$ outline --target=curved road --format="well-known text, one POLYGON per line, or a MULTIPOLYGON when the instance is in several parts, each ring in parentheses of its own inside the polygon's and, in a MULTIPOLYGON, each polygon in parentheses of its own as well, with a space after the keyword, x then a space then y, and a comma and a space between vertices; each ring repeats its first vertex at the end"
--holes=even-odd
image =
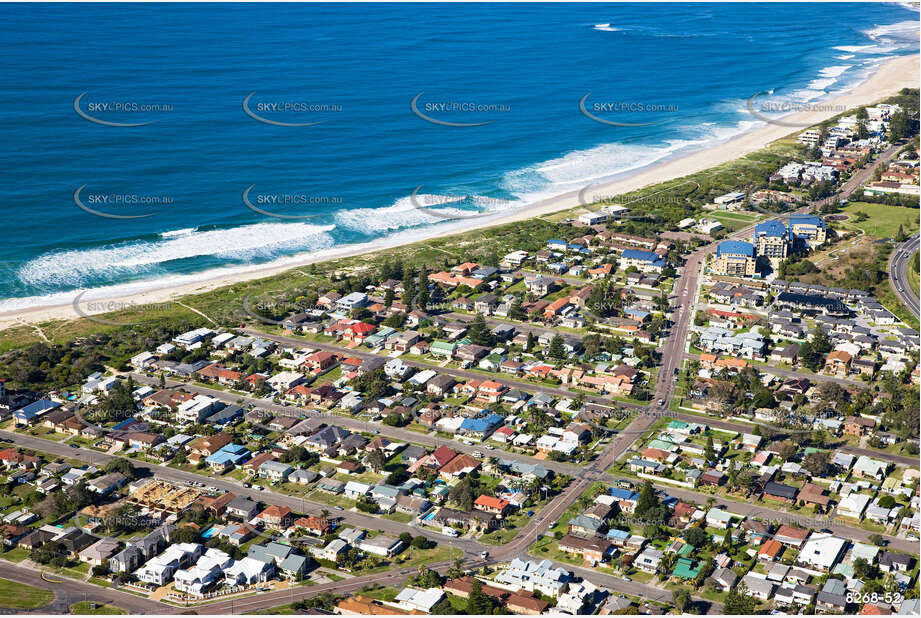
MULTIPOLYGON (((54 579, 53 583, 43 579, 40 570, 21 564, 0 560, 0 574, 3 578, 22 584, 49 590, 55 594, 55 599, 47 605, 34 611, 41 613, 68 613, 69 606, 82 601, 88 601, 118 606, 133 614, 169 613, 168 606, 127 592, 93 585, 57 574, 48 573, 49 578, 54 579)), ((8 613, 35 613, 14 611, 8 613)))
POLYGON ((913 255, 919 251, 919 234, 915 234, 894 249, 889 262, 889 277, 893 290, 901 300, 909 309, 915 317, 921 316, 921 308, 918 297, 910 286, 908 273, 913 255))

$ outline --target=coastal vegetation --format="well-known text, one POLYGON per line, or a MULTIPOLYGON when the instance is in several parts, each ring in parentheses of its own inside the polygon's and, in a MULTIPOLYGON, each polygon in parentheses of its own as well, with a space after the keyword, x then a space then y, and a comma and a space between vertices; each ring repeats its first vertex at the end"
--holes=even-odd
MULTIPOLYGON (((33 325, 13 326, 0 332, 0 377, 36 386, 70 383, 102 367, 124 368, 135 351, 199 325, 233 327, 255 321, 253 314, 276 320, 312 308, 319 293, 332 290, 342 293, 365 289, 372 277, 387 271, 405 282, 422 280, 425 274, 467 260, 494 267, 509 248, 537 251, 551 238, 572 238, 581 228, 574 226, 571 218, 585 209, 574 208, 547 216, 527 219, 299 267, 269 277, 240 282, 173 301, 147 305, 141 304, 105 314, 103 319, 54 320, 33 325)), ((654 235, 676 227, 678 220, 707 213, 701 206, 730 191, 775 188, 766 178, 781 165, 808 152, 790 135, 752 153, 699 172, 619 195, 601 197, 587 208, 593 209, 608 203, 624 204, 633 212, 648 215, 614 223, 611 228, 627 234, 654 235)), ((886 248, 882 247, 852 261, 852 267, 840 272, 803 273, 806 280, 875 291, 885 270, 886 248)), ((899 207, 863 203, 847 207, 846 211, 867 211, 867 222, 844 224, 866 226, 869 234, 883 234, 902 223, 905 233, 917 228, 902 218, 899 207), (873 216, 889 207, 888 216, 873 216)), ((909 103, 918 91, 905 91, 888 101, 909 103)), ((705 241, 698 238, 687 242, 690 250, 705 241)), ((193 352, 177 361, 195 361, 193 352)), ((741 220, 734 228, 749 224, 741 220)))

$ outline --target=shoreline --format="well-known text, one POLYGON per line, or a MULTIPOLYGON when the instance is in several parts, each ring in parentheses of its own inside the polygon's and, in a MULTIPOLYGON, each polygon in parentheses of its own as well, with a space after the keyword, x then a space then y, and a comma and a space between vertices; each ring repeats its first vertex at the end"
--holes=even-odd
MULTIPOLYGON (((894 94, 904 87, 917 87, 921 54, 894 58, 882 64, 872 75, 849 90, 832 98, 810 103, 818 110, 796 112, 782 117, 783 124, 769 123, 703 149, 685 154, 668 157, 631 171, 617 173, 590 186, 595 197, 622 194, 701 171, 744 156, 788 135, 800 132, 847 109, 869 104, 894 94)), ((111 306, 145 305, 170 302, 185 296, 209 291, 241 282, 268 277, 310 264, 361 255, 383 249, 394 248, 459 233, 529 219, 580 206, 579 189, 541 200, 507 214, 499 213, 484 217, 475 223, 461 221, 438 230, 431 234, 395 242, 392 237, 336 249, 328 249, 312 255, 303 254, 281 259, 275 263, 212 276, 174 285, 165 282, 158 286, 157 281, 142 281, 114 286, 123 288, 134 284, 145 289, 132 294, 125 294, 122 289, 106 297, 104 288, 93 289, 90 300, 111 306)), ((83 317, 75 311, 71 301, 61 304, 46 304, 0 312, 0 330, 52 320, 69 320, 83 317)), ((85 314, 104 313, 113 309, 107 308, 93 311, 83 308, 85 314)))

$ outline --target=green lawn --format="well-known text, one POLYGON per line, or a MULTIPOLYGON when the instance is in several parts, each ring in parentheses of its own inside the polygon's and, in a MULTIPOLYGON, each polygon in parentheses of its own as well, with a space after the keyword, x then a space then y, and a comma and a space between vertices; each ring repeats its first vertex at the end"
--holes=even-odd
POLYGON ((70 613, 84 615, 111 615, 128 614, 125 610, 115 606, 106 604, 101 605, 93 602, 85 602, 74 603, 70 608, 70 613))
POLYGON ((44 606, 51 602, 54 598, 54 593, 46 589, 34 587, 4 579, 0 579, 0 607, 8 609, 30 610, 39 608, 44 606))
POLYGON ((858 202, 852 202, 840 212, 850 215, 852 218, 847 221, 840 223, 841 227, 852 229, 859 229, 871 236, 883 239, 893 238, 897 233, 899 226, 902 225, 904 231, 908 236, 919 228, 919 213, 917 209, 881 204, 858 202), (857 222, 852 219, 859 212, 865 213, 868 217, 865 221, 857 222))
POLYGON ((15 562, 20 562, 28 558, 30 554, 29 550, 22 548, 17 547, 5 552, 0 554, 0 558, 10 561, 15 562))
POLYGON ((919 252, 915 252, 910 258, 908 272, 908 280, 909 286, 917 297, 919 293, 919 256, 919 252))

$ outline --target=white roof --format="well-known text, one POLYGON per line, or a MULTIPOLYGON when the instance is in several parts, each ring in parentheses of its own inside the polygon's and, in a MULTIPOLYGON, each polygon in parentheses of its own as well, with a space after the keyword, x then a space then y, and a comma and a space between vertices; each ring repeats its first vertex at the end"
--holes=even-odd
POLYGON ((842 548, 849 542, 839 537, 826 533, 812 533, 802 547, 797 557, 798 562, 827 569, 833 567, 841 553, 842 548))
POLYGON ((396 596, 394 601, 417 608, 427 612, 444 597, 444 592, 438 588, 431 588, 423 590, 417 588, 407 587, 400 591, 396 596))

